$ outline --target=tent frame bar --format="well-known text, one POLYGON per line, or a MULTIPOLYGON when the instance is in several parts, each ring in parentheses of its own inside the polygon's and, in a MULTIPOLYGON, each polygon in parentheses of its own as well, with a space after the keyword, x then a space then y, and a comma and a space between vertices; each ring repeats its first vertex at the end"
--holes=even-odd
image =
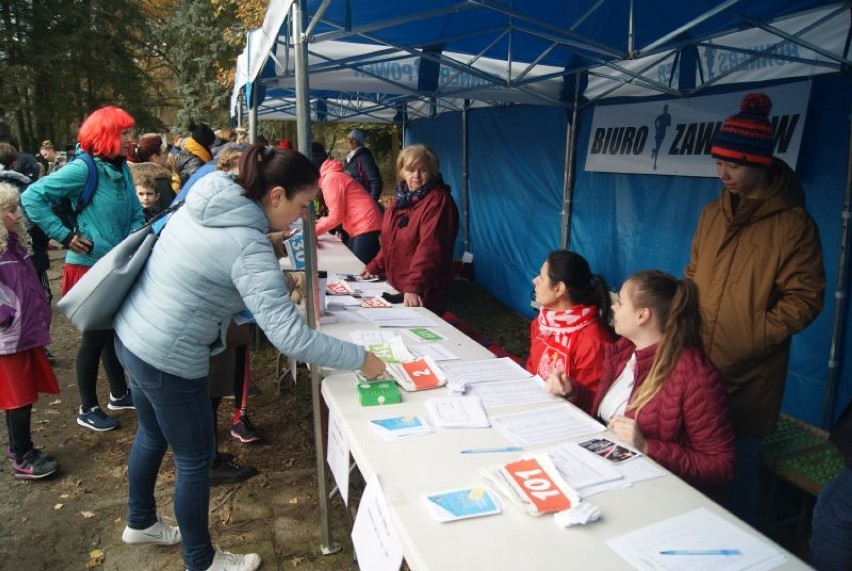
POLYGON ((830 429, 834 411, 836 391, 839 378, 840 360, 839 354, 842 346, 844 330, 844 316, 846 312, 848 283, 847 270, 849 258, 849 244, 852 237, 852 226, 849 221, 852 216, 852 108, 847 123, 849 127, 847 166, 847 175, 844 205, 841 214, 841 231, 839 251, 838 272, 835 290, 835 302, 832 332, 823 407, 822 428, 826 430, 830 429))
POLYGON ((560 249, 568 249, 570 244, 570 233, 572 210, 572 203, 574 176, 575 148, 578 117, 578 111, 580 92, 580 73, 575 74, 574 97, 571 121, 568 127, 566 140, 565 163, 563 171, 563 200, 560 243, 560 249))

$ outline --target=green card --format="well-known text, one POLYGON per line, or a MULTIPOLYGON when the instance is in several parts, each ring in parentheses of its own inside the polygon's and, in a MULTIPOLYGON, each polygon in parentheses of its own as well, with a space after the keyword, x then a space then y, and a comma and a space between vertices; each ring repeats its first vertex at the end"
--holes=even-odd
POLYGON ((425 341, 440 341, 444 339, 444 338, 435 332, 427 328, 424 327, 410 328, 409 331, 418 337, 425 341))

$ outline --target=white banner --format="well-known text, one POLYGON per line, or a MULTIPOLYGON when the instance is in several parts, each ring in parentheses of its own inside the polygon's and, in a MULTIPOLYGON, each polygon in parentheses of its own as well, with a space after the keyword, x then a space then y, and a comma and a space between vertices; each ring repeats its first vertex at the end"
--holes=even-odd
MULTIPOLYGON (((752 83, 760 81, 798 77, 810 77, 817 74, 838 72, 841 66, 836 60, 804 46, 816 45, 822 50, 848 59, 849 48, 846 42, 850 27, 850 10, 839 4, 774 21, 769 28, 753 28, 708 39, 698 45, 695 86, 699 87, 707 83, 717 84, 752 83), (788 40, 781 34, 786 34, 800 38, 802 45, 788 40)), ((631 60, 617 62, 617 67, 603 65, 592 69, 584 96, 588 98, 655 95, 660 93, 659 87, 653 87, 652 82, 677 89, 680 83, 677 62, 677 51, 671 50, 631 60)))
MULTIPOLYGON (((724 120, 738 112, 741 99, 754 89, 730 94, 622 105, 600 106, 595 108, 585 164, 586 171, 712 177, 716 176, 715 162, 710 155, 712 139, 724 120)), ((797 83, 759 89, 771 98, 773 107, 769 117, 774 129, 776 142, 774 154, 795 168, 804 127, 810 91, 810 82, 797 83)))

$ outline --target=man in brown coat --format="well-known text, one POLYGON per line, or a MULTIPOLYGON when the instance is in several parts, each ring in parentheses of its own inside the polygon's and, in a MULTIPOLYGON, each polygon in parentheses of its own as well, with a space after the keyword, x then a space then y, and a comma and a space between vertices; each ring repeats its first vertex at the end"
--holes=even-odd
POLYGON ((805 208, 805 196, 800 181, 787 164, 772 156, 774 141, 769 115, 772 103, 766 95, 759 93, 744 97, 739 113, 727 119, 715 137, 711 149, 724 190, 721 197, 704 207, 693 241, 690 261, 685 273, 698 284, 705 350, 713 363, 721 370, 728 386, 731 417, 737 439, 737 462, 728 507, 744 520, 753 522, 758 490, 760 438, 775 432, 785 385, 791 336, 806 327, 822 311, 825 280, 820 238, 817 227, 805 208))

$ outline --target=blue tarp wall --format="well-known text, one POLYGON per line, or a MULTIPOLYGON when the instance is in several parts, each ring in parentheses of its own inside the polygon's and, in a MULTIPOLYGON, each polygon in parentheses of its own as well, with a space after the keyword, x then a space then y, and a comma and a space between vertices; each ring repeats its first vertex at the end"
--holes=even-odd
MULTIPOLYGON (((511 308, 530 318, 536 313, 530 306, 532 282, 548 252, 559 247, 566 133, 570 112, 560 108, 520 106, 501 108, 473 109, 468 112, 470 237, 476 279, 511 308)), ((594 272, 604 275, 611 289, 618 289, 625 278, 639 269, 659 268, 680 277, 689 259, 691 241, 702 207, 720 194, 721 185, 715 178, 633 175, 586 172, 584 166, 593 110, 590 106, 579 112, 570 240, 570 248, 587 257, 594 272)), ((807 192, 807 206, 820 229, 826 272, 825 309, 812 325, 794 338, 783 408, 785 412, 814 425, 821 424, 835 302, 849 141, 849 118, 852 101, 852 76, 835 74, 814 77, 797 170, 807 192)), ((423 142, 438 153, 443 176, 451 186, 460 209, 462 173, 461 114, 455 113, 411 122, 406 129, 406 143, 423 142)), ((852 355, 848 313, 842 318, 846 327, 840 352, 841 370, 833 414, 835 418, 852 398, 852 355)), ((460 230, 456 253, 460 255, 462 235, 460 230)))

